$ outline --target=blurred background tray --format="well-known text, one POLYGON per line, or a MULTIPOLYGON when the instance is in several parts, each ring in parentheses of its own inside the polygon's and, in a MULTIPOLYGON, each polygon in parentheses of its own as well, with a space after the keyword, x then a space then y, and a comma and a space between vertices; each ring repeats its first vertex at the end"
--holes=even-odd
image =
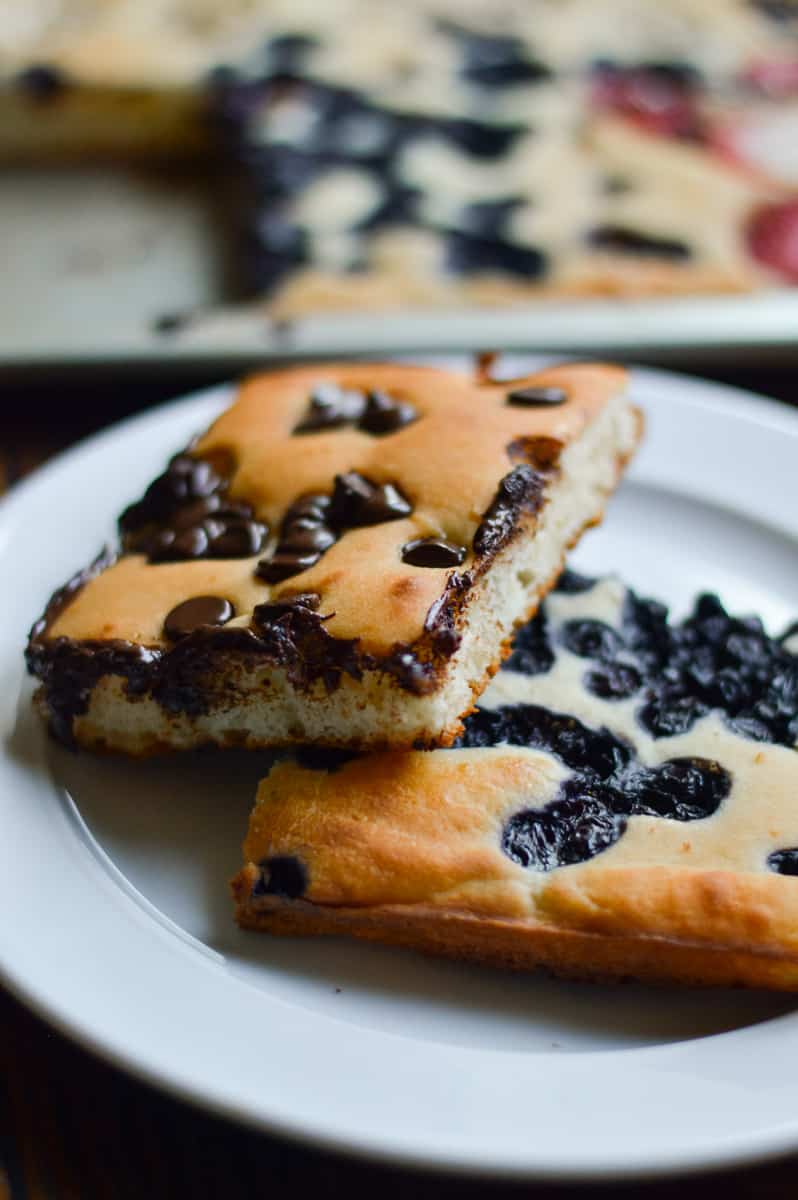
POLYGON ((72 169, 6 169, 0 189, 0 217, 4 246, 4 277, 0 300, 0 372, 22 374, 55 367, 98 368, 115 366, 233 370, 273 360, 334 354, 454 351, 486 347, 611 355, 681 365, 712 362, 785 363, 798 360, 798 289, 713 298, 542 303, 518 308, 424 314, 324 316, 278 325, 255 304, 236 303, 237 288, 222 190, 213 179, 190 171, 181 174, 99 167, 72 169))

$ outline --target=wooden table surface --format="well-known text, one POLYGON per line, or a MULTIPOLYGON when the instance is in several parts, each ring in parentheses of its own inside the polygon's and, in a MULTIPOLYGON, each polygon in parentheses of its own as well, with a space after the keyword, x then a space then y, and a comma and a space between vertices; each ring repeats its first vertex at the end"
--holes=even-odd
MULTIPOLYGON (((319 1196, 359 1195, 361 1188, 386 1200, 405 1196, 418 1200, 467 1200, 523 1194, 543 1200, 581 1200, 619 1196, 645 1200, 798 1200, 798 1157, 765 1166, 667 1183, 627 1184, 601 1188, 506 1185, 414 1174, 317 1153, 242 1129, 159 1093, 89 1055, 41 1022, 0 989, 0 1200, 86 1200, 118 1198, 253 1198, 261 1196, 299 1200, 307 1193, 319 1196)), ((211 380, 185 377, 158 380, 72 382, 39 380, 35 386, 7 385, 0 415, 0 493, 52 454, 123 415, 211 380)), ((713 376, 794 403, 798 402, 798 355, 795 370, 712 372, 713 376)))

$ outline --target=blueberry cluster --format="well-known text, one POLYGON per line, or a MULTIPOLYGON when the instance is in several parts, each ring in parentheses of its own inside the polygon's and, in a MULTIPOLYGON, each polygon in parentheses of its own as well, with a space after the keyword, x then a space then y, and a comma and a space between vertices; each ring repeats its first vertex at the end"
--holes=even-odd
MULTIPOLYGON (((349 264, 350 271, 366 268, 365 239, 383 229, 398 225, 432 229, 442 239, 446 269, 453 273, 500 272, 537 280, 548 268, 547 256, 537 247, 514 243, 509 235, 509 219, 518 201, 513 196, 465 208, 459 220, 446 227, 431 226, 423 214, 420 191, 404 182, 398 164, 409 143, 434 136, 469 158, 484 161, 500 160, 528 128, 525 122, 486 121, 467 116, 443 116, 385 108, 362 92, 310 79, 312 40, 282 37, 267 47, 260 76, 220 73, 215 82, 215 105, 228 145, 250 174, 254 209, 248 257, 256 286, 265 291, 276 286, 286 274, 312 262, 312 243, 307 230, 284 215, 292 199, 327 172, 344 166, 367 173, 374 183, 377 198, 373 209, 348 231, 364 238, 364 258, 349 264), (310 114, 303 136, 292 141, 263 139, 263 115, 290 96, 310 114)), ((478 94, 483 90, 545 80, 551 74, 546 67, 530 58, 518 39, 475 35, 453 27, 446 29, 461 48, 461 76, 478 94)))
MULTIPOLYGON (((559 641, 569 652, 591 661, 582 680, 588 690, 608 701, 638 697, 637 719, 654 738, 675 736, 688 731, 697 719, 713 710, 722 712, 731 728, 744 737, 792 746, 798 743, 798 657, 785 648, 790 629, 779 639, 769 638, 757 617, 731 617, 716 596, 707 593, 698 598, 691 614, 679 624, 669 624, 667 607, 627 590, 620 630, 593 619, 567 621, 558 632, 559 641)), ((529 674, 544 672, 553 666, 555 652, 547 626, 545 609, 518 634, 507 668, 529 674)), ((588 590, 595 582, 566 571, 556 590, 571 593, 588 590)))
MULTIPOLYGON (((369 237, 395 226, 422 228, 440 238, 444 270, 454 275, 502 274, 530 282, 546 277, 551 264, 545 247, 521 240, 513 230, 513 215, 530 200, 523 194, 476 197, 445 220, 435 220, 420 188, 402 176, 402 159, 409 145, 432 137, 476 162, 497 161, 512 154, 520 138, 536 132, 527 101, 491 120, 494 97, 504 89, 527 89, 555 78, 552 70, 535 56, 533 45, 522 37, 479 33, 440 19, 434 27, 455 46, 457 65, 449 83, 468 97, 459 115, 432 114, 381 102, 380 95, 327 83, 314 76, 314 54, 319 42, 302 34, 271 39, 245 73, 227 69, 215 73, 214 106, 227 143, 249 176, 253 208, 247 257, 258 289, 270 291, 288 274, 314 262, 314 230, 289 216, 293 200, 328 172, 347 167, 368 176, 374 186, 374 206, 340 231, 354 236, 354 248, 342 269, 351 272, 368 270, 369 237), (288 139, 283 132, 269 133, 269 117, 285 104, 304 113, 301 131, 288 139)), ((592 108, 615 114, 657 136, 695 140, 705 136, 698 105, 702 82, 692 66, 678 61, 624 63, 600 60, 586 66, 592 108)), ((691 258, 693 248, 681 240, 650 235, 637 228, 597 221, 573 232, 588 247, 619 255, 683 262, 691 258)))
POLYGON ((690 616, 677 626, 668 625, 666 608, 651 600, 642 600, 629 591, 624 611, 623 634, 626 646, 633 653, 644 680, 642 707, 638 711, 639 720, 656 738, 682 732, 711 709, 723 711, 730 726, 741 736, 793 746, 798 742, 798 658, 787 650, 783 639, 770 639, 757 617, 736 618, 729 615, 715 595, 700 595, 690 616))
MULTIPOLYGON (((682 733, 710 709, 723 712, 729 725, 742 736, 794 746, 798 740, 798 658, 785 648, 790 629, 779 640, 768 638, 757 618, 732 618, 714 595, 701 595, 689 617, 677 625, 669 625, 665 606, 626 591, 620 630, 593 619, 569 621, 553 634, 544 608, 518 634, 505 668, 533 675, 548 672, 555 663, 556 641, 568 651, 591 662, 582 681, 589 690, 610 701, 639 696, 638 721, 655 738, 682 733)), ((541 870, 587 861, 622 837, 630 815, 650 815, 690 822, 713 814, 730 790, 731 778, 719 763, 703 758, 675 758, 652 768, 640 763, 632 746, 605 728, 591 729, 573 717, 531 704, 472 713, 457 744, 462 747, 489 747, 503 743, 540 748, 553 754, 571 771, 554 800, 542 809, 522 811, 511 816, 502 833, 502 849, 519 864, 541 870)), ((798 849, 782 849, 770 854, 769 869, 784 874, 798 874, 798 849)), ((556 589, 565 594, 589 592, 595 581, 566 570, 556 589)))
POLYGON ((523 810, 513 815, 502 830, 502 848, 516 863, 542 871, 586 861, 615 843, 626 830, 629 815, 659 816, 681 821, 701 819, 714 813, 731 788, 730 775, 716 762, 701 758, 676 758, 653 767, 645 767, 636 758, 632 747, 605 729, 593 730, 573 717, 532 705, 518 705, 493 711, 479 710, 467 719, 465 729, 457 745, 464 748, 495 746, 503 743, 547 750, 561 760, 572 772, 562 784, 556 798, 542 809, 523 810))
POLYGON ((256 520, 250 506, 226 499, 227 481, 217 473, 209 462, 181 452, 172 458, 166 470, 151 483, 142 499, 125 510, 119 520, 123 549, 128 552, 145 554, 154 563, 211 557, 220 558, 249 557, 260 552, 268 536, 267 526, 256 520))

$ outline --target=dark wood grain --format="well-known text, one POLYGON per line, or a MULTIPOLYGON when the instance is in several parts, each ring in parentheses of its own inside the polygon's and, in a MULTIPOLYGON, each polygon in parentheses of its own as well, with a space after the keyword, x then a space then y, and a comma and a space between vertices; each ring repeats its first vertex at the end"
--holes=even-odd
MULTIPOLYGON (((0 989, 0 1200, 172 1200, 177 1197, 195 1200, 324 1197, 372 1195, 382 1200, 456 1200, 523 1195, 542 1200, 605 1200, 617 1196, 641 1200, 797 1200, 798 1157, 766 1166, 666 1183, 629 1183, 597 1188, 508 1185, 421 1175, 317 1153, 240 1128, 157 1092, 110 1067, 56 1033, 0 989)), ((0 417, 0 493, 59 450, 119 417, 209 380, 190 378, 156 382, 45 384, 6 391, 0 417)), ((798 398, 798 369, 767 373, 729 371, 715 377, 795 403, 798 398)))

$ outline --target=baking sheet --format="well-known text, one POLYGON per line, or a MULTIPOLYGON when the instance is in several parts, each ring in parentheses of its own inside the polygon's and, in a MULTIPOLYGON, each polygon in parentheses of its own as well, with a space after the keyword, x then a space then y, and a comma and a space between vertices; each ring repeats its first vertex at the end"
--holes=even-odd
POLYGON ((104 168, 5 170, 0 187, 0 239, 4 279, 0 295, 0 368, 133 365, 150 366, 209 364, 234 368, 276 359, 358 353, 367 345, 370 353, 454 351, 493 347, 685 361, 689 358, 768 361, 798 356, 798 289, 726 297, 640 301, 598 300, 564 303, 541 302, 507 310, 323 316, 276 326, 258 305, 232 303, 231 230, 221 187, 211 178, 104 168))

